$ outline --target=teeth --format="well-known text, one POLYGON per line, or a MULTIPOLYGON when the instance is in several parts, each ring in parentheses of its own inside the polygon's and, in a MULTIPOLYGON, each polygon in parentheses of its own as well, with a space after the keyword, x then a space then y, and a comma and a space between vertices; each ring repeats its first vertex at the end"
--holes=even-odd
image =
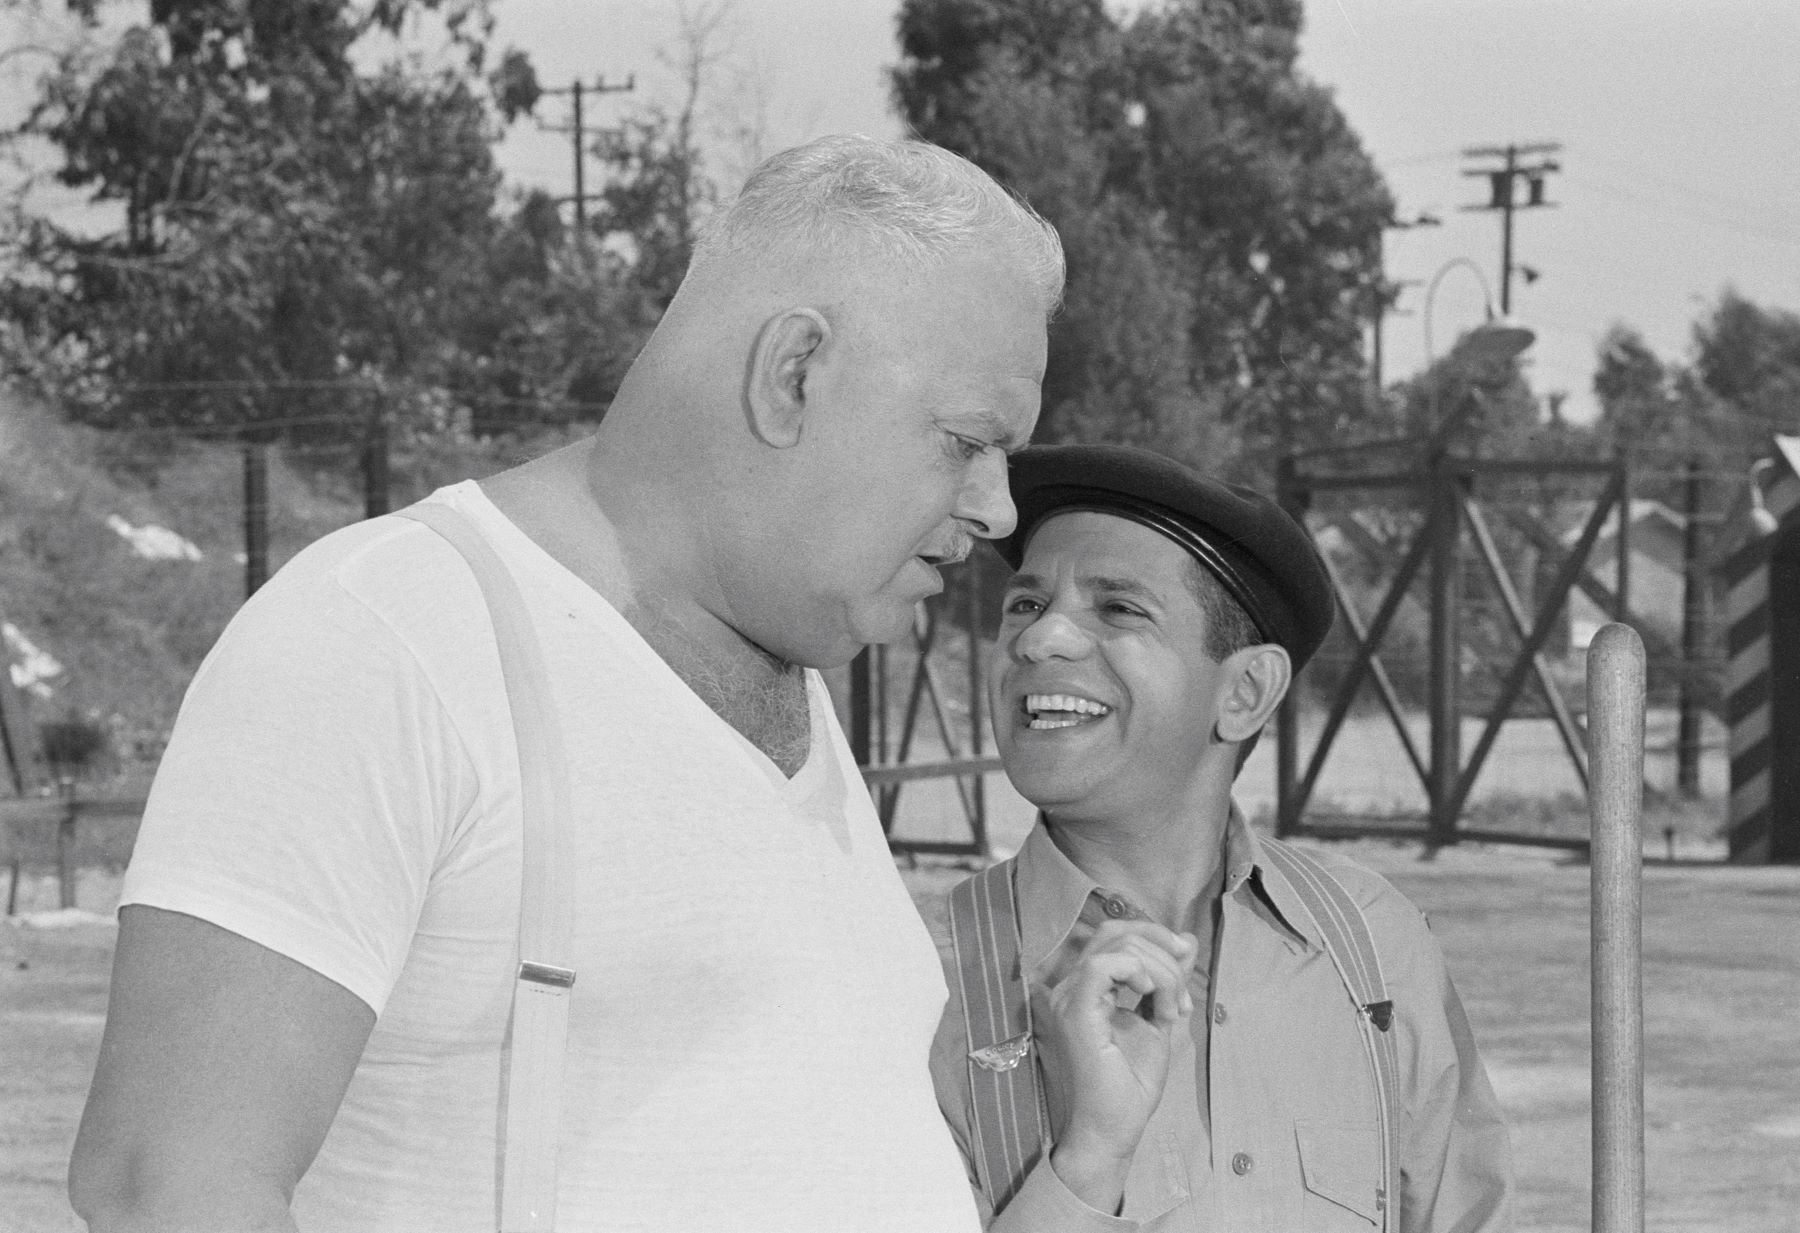
POLYGON ((1025 709, 1029 712, 1038 713, 1052 711, 1099 716, 1109 714, 1112 708, 1096 701, 1078 696, 1061 694, 1035 694, 1025 696, 1025 709))

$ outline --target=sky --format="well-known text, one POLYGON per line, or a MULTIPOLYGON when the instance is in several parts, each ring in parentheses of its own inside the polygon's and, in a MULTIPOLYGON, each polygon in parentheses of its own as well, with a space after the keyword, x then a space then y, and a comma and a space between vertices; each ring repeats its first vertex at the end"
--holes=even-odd
MULTIPOLYGON (((1728 285, 1760 304, 1800 312, 1800 0, 1307 0, 1300 70, 1329 88, 1394 193, 1400 220, 1430 214, 1441 223, 1386 234, 1386 274, 1406 286, 1384 330, 1384 373, 1392 381, 1422 367, 1428 331, 1436 353, 1484 318, 1484 296, 1499 297, 1500 215, 1461 208, 1486 201, 1487 184, 1462 172, 1491 162, 1463 157, 1466 147, 1560 142, 1546 196, 1554 206, 1515 214, 1515 260, 1538 275, 1513 282, 1512 314, 1538 334, 1526 360, 1537 392, 1566 394, 1565 414, 1588 419, 1597 344, 1612 322, 1632 324, 1666 360, 1688 358, 1693 325, 1728 285)), ((721 123, 756 134, 756 142, 720 133, 716 169, 729 190, 753 161, 753 146, 769 152, 829 131, 897 134, 883 75, 896 58, 896 0, 735 0, 711 44, 722 56, 713 92, 721 123)), ((678 101, 669 59, 679 40, 679 0, 493 0, 496 46, 527 50, 546 86, 633 80, 633 91, 589 99, 589 124, 613 124, 630 108, 678 101)), ((525 122, 501 147, 501 164, 514 183, 572 192, 570 138, 525 122)), ((0 103, 16 115, 33 55, 0 55, 0 103)), ((566 101, 548 97, 539 108, 541 123, 566 121, 566 101)), ((720 0, 687 0, 690 13, 719 7, 720 0)), ((1142 7, 1143 0, 1111 0, 1116 12, 1142 7)))
MULTIPOLYGON (((1300 63, 1303 73, 1329 88, 1391 188, 1402 220, 1430 213, 1441 225, 1393 231, 1386 238, 1387 276, 1408 283, 1384 330, 1384 371, 1390 380, 1417 370, 1425 360, 1425 293, 1434 280, 1429 330, 1435 353, 1484 317, 1484 279, 1499 310, 1500 215, 1461 209, 1487 200, 1487 183, 1461 174, 1491 161, 1463 158, 1466 147, 1560 142, 1546 196, 1553 207, 1515 213, 1514 260, 1537 271, 1531 284, 1514 275, 1512 314, 1538 334, 1526 361, 1536 390, 1566 393, 1565 414, 1584 420, 1595 412, 1591 389, 1597 344, 1612 322, 1632 324, 1668 360, 1688 358, 1693 324, 1729 285, 1763 305, 1800 311, 1800 2, 1772 0, 1308 0, 1300 63)), ((895 0, 737 0, 726 31, 741 115, 757 117, 769 151, 833 130, 896 134, 882 73, 895 59, 895 0)), ((603 99, 592 114, 674 96, 671 76, 656 56, 676 43, 678 5, 671 0, 497 0, 498 40, 528 50, 546 83, 636 77, 636 91, 603 99)), ((569 192, 570 155, 566 136, 521 132, 507 143, 503 162, 515 178, 569 192)))

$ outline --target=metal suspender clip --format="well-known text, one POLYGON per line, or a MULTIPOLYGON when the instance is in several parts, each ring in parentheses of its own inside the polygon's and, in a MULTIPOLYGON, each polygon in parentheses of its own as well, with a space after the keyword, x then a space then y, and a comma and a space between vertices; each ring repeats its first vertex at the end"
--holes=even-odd
POLYGON ((988 1070, 998 1073, 1013 1070, 1028 1055, 1032 1037, 1029 1031, 995 1044, 968 1052, 969 1059, 988 1070))
POLYGON ((562 988, 572 987, 577 973, 572 969, 529 961, 521 961, 517 975, 519 980, 562 988))
POLYGON ((1390 1029, 1392 1020, 1393 1004, 1392 1000, 1382 1000, 1366 1004, 1362 1009, 1377 1029, 1382 1032, 1386 1032, 1390 1029))

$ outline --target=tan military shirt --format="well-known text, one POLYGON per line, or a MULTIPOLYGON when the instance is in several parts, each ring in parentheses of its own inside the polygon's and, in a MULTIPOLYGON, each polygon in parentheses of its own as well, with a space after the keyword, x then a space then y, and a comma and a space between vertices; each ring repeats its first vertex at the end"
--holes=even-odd
MULTIPOLYGON (((1322 941, 1279 873, 1265 875, 1260 843, 1235 810, 1227 828, 1226 873, 1211 972, 1196 975, 1190 1033, 1179 1036, 1161 1101, 1139 1145, 1118 1216, 1081 1204, 1042 1157, 1005 1210, 994 1216, 976 1187, 984 1219, 995 1233, 1139 1230, 1148 1233, 1331 1233, 1377 1229, 1380 1178, 1377 1098, 1354 1007, 1322 941)), ((1510 1227, 1511 1160, 1506 1128, 1442 957, 1421 913, 1379 876, 1331 852, 1318 854, 1363 910, 1375 937, 1393 1009, 1399 1068, 1401 1227, 1407 1233, 1490 1233, 1510 1227)), ((1016 860, 1023 967, 1032 980, 1051 986, 1067 971, 1085 941, 1108 915, 1135 915, 1136 907, 1089 878, 1057 848, 1040 822, 1016 860)), ((967 1161, 972 1161, 966 1037, 954 974, 949 1007, 933 1047, 932 1068, 939 1102, 967 1161)))

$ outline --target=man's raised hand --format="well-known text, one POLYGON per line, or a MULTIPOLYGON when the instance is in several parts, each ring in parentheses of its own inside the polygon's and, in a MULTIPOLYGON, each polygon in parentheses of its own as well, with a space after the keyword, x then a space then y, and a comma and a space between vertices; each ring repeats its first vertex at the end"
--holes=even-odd
POLYGON ((1044 1055, 1047 1091, 1056 1138, 1051 1165, 1066 1186, 1088 1206, 1111 1214, 1118 1211, 1133 1154, 1163 1091, 1176 1031, 1185 1030, 1194 1005, 1188 985, 1198 954, 1198 940, 1148 921, 1108 920, 1095 931, 1066 975, 1051 988, 1033 987, 1034 1026, 1044 1055))

